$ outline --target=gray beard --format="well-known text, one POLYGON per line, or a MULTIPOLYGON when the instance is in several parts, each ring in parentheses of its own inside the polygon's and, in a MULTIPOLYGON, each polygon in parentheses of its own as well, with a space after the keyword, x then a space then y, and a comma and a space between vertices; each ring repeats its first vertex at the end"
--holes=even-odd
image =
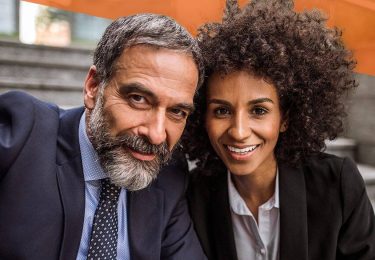
POLYGON ((145 138, 138 136, 126 134, 116 137, 111 136, 109 132, 110 126, 108 117, 103 108, 104 101, 102 93, 99 93, 95 106, 88 118, 89 138, 93 145, 98 155, 102 168, 110 179, 112 183, 120 187, 123 187, 130 191, 134 191, 143 189, 149 185, 157 176, 162 165, 167 163, 171 156, 172 152, 168 150, 168 146, 165 142, 159 145, 154 145, 148 142, 145 138), (133 150, 145 153, 155 153, 155 159, 148 161, 144 161, 134 158, 125 147, 129 147, 133 150))

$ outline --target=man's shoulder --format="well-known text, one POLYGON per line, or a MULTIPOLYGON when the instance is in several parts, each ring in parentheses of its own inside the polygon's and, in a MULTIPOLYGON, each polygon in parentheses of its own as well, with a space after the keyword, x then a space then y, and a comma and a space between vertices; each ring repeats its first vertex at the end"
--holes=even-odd
POLYGON ((8 142, 25 139, 35 135, 44 135, 45 138, 49 137, 48 133, 55 132, 58 128, 61 109, 56 105, 42 101, 24 92, 18 91, 11 91, 4 94, 0 95, 0 111, 1 133, 0 138, 5 138, 8 142))
POLYGON ((44 102, 26 93, 18 91, 13 91, 0 95, 0 171, 5 172, 16 159, 22 151, 26 151, 30 157, 41 156, 41 150, 38 154, 34 152, 43 147, 44 152, 48 151, 52 153, 56 148, 58 134, 61 130, 60 123, 62 114, 65 112, 55 105, 44 102))
POLYGON ((0 110, 2 116, 15 116, 13 117, 22 116, 27 121, 29 118, 29 121, 32 120, 36 113, 44 113, 44 117, 58 117, 59 112, 59 108, 54 104, 45 102, 38 99, 25 92, 19 91, 11 91, 0 95, 0 110))

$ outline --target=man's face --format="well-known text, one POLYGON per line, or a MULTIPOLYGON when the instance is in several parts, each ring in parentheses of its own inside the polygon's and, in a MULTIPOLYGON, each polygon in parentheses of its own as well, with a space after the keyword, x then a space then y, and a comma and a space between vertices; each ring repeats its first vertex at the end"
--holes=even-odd
POLYGON ((93 145, 98 153, 101 164, 113 183, 131 190, 136 190, 144 188, 156 177, 161 165, 168 160, 184 129, 187 117, 193 111, 193 99, 198 80, 198 71, 193 59, 186 54, 162 48, 158 49, 142 45, 138 45, 126 49, 117 61, 112 79, 104 89, 104 93, 100 93, 98 84, 94 81, 95 67, 91 68, 86 80, 85 89, 85 105, 88 110, 88 134, 93 145))

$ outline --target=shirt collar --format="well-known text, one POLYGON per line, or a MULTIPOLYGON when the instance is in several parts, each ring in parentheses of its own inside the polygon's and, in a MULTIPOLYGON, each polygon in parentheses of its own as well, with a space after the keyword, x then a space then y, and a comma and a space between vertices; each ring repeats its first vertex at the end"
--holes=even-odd
POLYGON ((88 138, 86 130, 85 111, 81 117, 79 127, 79 141, 81 152, 82 162, 84 177, 84 181, 98 180, 106 178, 108 176, 104 172, 100 164, 98 156, 89 139, 88 138))
MULTIPOLYGON (((246 205, 245 201, 244 200, 240 195, 235 187, 231 178, 231 174, 228 170, 227 176, 228 190, 229 200, 230 206, 233 212, 239 215, 253 215, 246 205)), ((269 211, 272 207, 279 208, 279 180, 278 176, 279 176, 278 170, 277 168, 276 177, 275 190, 273 196, 266 202, 262 205, 259 207, 269 211)))

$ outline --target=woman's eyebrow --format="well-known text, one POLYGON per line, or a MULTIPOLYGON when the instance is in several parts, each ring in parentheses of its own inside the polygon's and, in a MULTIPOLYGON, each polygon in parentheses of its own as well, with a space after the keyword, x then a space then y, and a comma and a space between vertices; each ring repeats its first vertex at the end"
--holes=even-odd
POLYGON ((207 103, 208 104, 218 104, 225 105, 229 106, 230 104, 230 103, 224 100, 220 99, 209 99, 207 103))
MULTIPOLYGON (((252 100, 248 101, 248 105, 252 105, 260 103, 268 102, 274 104, 274 101, 272 99, 268 98, 259 98, 252 100)), ((208 100, 207 104, 211 104, 211 103, 215 104, 230 105, 230 103, 224 100, 220 99, 212 99, 208 100)))
POLYGON ((261 103, 268 102, 274 104, 274 101, 272 99, 268 98, 256 98, 258 99, 251 100, 247 103, 250 105, 252 105, 261 103))

